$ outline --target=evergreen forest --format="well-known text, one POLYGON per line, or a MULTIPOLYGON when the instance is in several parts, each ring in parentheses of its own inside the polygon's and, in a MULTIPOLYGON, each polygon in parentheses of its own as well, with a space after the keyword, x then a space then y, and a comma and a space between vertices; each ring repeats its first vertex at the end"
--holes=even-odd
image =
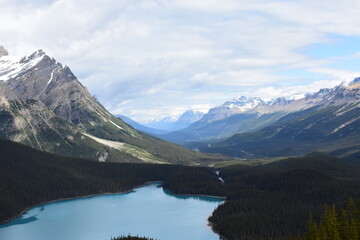
POLYGON ((310 213, 306 232, 302 238, 299 239, 306 240, 324 240, 328 239, 341 240, 356 240, 360 239, 360 201, 354 202, 352 198, 350 198, 347 207, 339 209, 334 205, 330 207, 327 205, 324 206, 324 210, 321 215, 320 219, 314 220, 311 212, 310 213))
POLYGON ((130 236, 123 236, 110 239, 113 240, 155 240, 155 239, 143 237, 133 236, 128 235, 130 236))
MULTIPOLYGON (((163 164, 101 163, 82 159, 68 158, 38 151, 23 145, 0 139, 0 222, 4 222, 16 216, 28 208, 41 203, 60 199, 78 197, 96 194, 123 192, 129 191, 134 187, 153 181, 162 181, 165 190, 177 194, 197 194, 219 196, 226 198, 225 202, 217 208, 209 218, 213 229, 227 240, 250 239, 289 239, 298 238, 311 239, 307 226, 310 211, 312 215, 311 229, 316 229, 317 234, 327 227, 334 214, 332 208, 325 211, 325 215, 333 214, 329 217, 324 217, 324 203, 331 207, 335 203, 337 224, 347 219, 346 232, 350 232, 354 223, 352 209, 359 208, 359 204, 348 205, 349 198, 360 199, 360 165, 358 159, 339 159, 319 153, 314 153, 301 157, 283 159, 278 161, 257 163, 236 160, 235 164, 220 164, 212 168, 206 167, 194 167, 163 164), (216 169, 224 182, 219 181, 216 169)), ((339 237, 344 232, 343 228, 338 227, 339 237)))

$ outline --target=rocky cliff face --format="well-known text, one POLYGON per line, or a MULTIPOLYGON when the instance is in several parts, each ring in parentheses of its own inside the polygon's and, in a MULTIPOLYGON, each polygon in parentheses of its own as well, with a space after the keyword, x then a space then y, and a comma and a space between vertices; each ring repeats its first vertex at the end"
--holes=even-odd
POLYGON ((163 163, 178 163, 191 164, 199 159, 198 154, 182 148, 159 140, 138 132, 120 119, 113 116, 100 104, 78 80, 69 67, 58 62, 43 51, 39 50, 28 56, 20 58, 9 56, 5 48, 0 48, 0 112, 1 116, 0 123, 1 137, 26 144, 42 150, 72 156, 91 158, 101 161, 144 162, 163 163))
POLYGON ((12 71, 19 74, 10 74, 6 81, 8 86, 22 99, 33 99, 38 100, 51 110, 58 116, 67 120, 77 125, 90 124, 94 124, 98 123, 98 116, 100 116, 105 120, 111 116, 91 95, 87 89, 80 83, 71 71, 69 67, 63 65, 47 55, 41 49, 27 57, 22 58, 18 63, 23 69, 19 71, 15 69, 12 71), (23 67, 25 66, 32 66, 30 67, 23 67))

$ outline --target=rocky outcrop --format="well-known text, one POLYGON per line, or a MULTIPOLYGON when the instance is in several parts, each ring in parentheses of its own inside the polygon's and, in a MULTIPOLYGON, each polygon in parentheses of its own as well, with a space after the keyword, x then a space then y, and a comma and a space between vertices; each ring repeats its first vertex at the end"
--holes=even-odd
POLYGON ((1 45, 0 46, 0 57, 5 56, 9 55, 8 54, 8 51, 1 45))

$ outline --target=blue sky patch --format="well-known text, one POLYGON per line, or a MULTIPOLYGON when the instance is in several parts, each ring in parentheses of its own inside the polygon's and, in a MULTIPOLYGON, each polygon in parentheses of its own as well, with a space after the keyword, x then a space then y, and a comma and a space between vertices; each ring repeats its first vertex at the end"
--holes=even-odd
POLYGON ((303 48, 300 52, 312 58, 326 58, 333 57, 348 56, 360 52, 360 37, 352 36, 329 35, 328 37, 329 41, 327 42, 313 44, 313 45, 303 48))

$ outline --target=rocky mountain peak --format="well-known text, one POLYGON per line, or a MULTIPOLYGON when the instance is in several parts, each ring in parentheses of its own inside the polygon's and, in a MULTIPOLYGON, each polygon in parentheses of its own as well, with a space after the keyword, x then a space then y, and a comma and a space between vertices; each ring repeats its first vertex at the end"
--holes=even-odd
POLYGON ((33 58, 41 57, 47 54, 41 49, 40 49, 36 51, 27 58, 31 58, 29 59, 33 58))
POLYGON ((69 68, 59 63, 53 58, 47 55, 43 50, 40 49, 27 56, 20 58, 12 56, 3 56, 0 60, 0 80, 4 80, 7 86, 20 98, 24 100, 34 99, 41 102, 58 116, 63 118, 71 122, 85 122, 89 119, 92 112, 97 112, 93 108, 101 109, 84 86, 78 81, 76 77, 69 68), (87 106, 80 108, 77 106, 87 106))
POLYGON ((47 54, 41 49, 40 49, 36 51, 35 52, 28 56, 23 57, 20 61, 20 63, 27 63, 34 60, 44 57, 47 54))
POLYGON ((8 51, 1 45, 0 46, 0 57, 5 56, 9 55, 8 54, 8 51))
POLYGON ((44 62, 48 62, 42 65, 48 65, 54 63, 55 61, 46 55, 44 51, 38 50, 32 54, 21 58, 14 56, 7 55, 3 55, 0 59, 0 80, 6 81, 16 79, 26 75, 34 69, 38 67, 38 65, 44 62))
POLYGON ((356 78, 351 82, 349 84, 347 88, 350 89, 360 89, 360 77, 356 78))
POLYGON ((350 84, 351 86, 351 84, 360 83, 360 77, 358 77, 354 79, 350 84))
POLYGON ((257 105, 264 102, 260 97, 252 97, 240 96, 242 97, 231 99, 233 100, 228 101, 223 104, 223 106, 233 106, 235 105, 239 107, 243 107, 251 105, 252 107, 255 105, 257 105))
POLYGON ((193 122, 199 120, 204 114, 205 113, 198 111, 188 110, 184 112, 179 118, 181 120, 188 120, 193 122))
POLYGON ((284 97, 279 97, 281 98, 271 99, 271 100, 266 102, 266 104, 271 105, 271 106, 274 105, 285 105, 289 104, 295 100, 284 97))

